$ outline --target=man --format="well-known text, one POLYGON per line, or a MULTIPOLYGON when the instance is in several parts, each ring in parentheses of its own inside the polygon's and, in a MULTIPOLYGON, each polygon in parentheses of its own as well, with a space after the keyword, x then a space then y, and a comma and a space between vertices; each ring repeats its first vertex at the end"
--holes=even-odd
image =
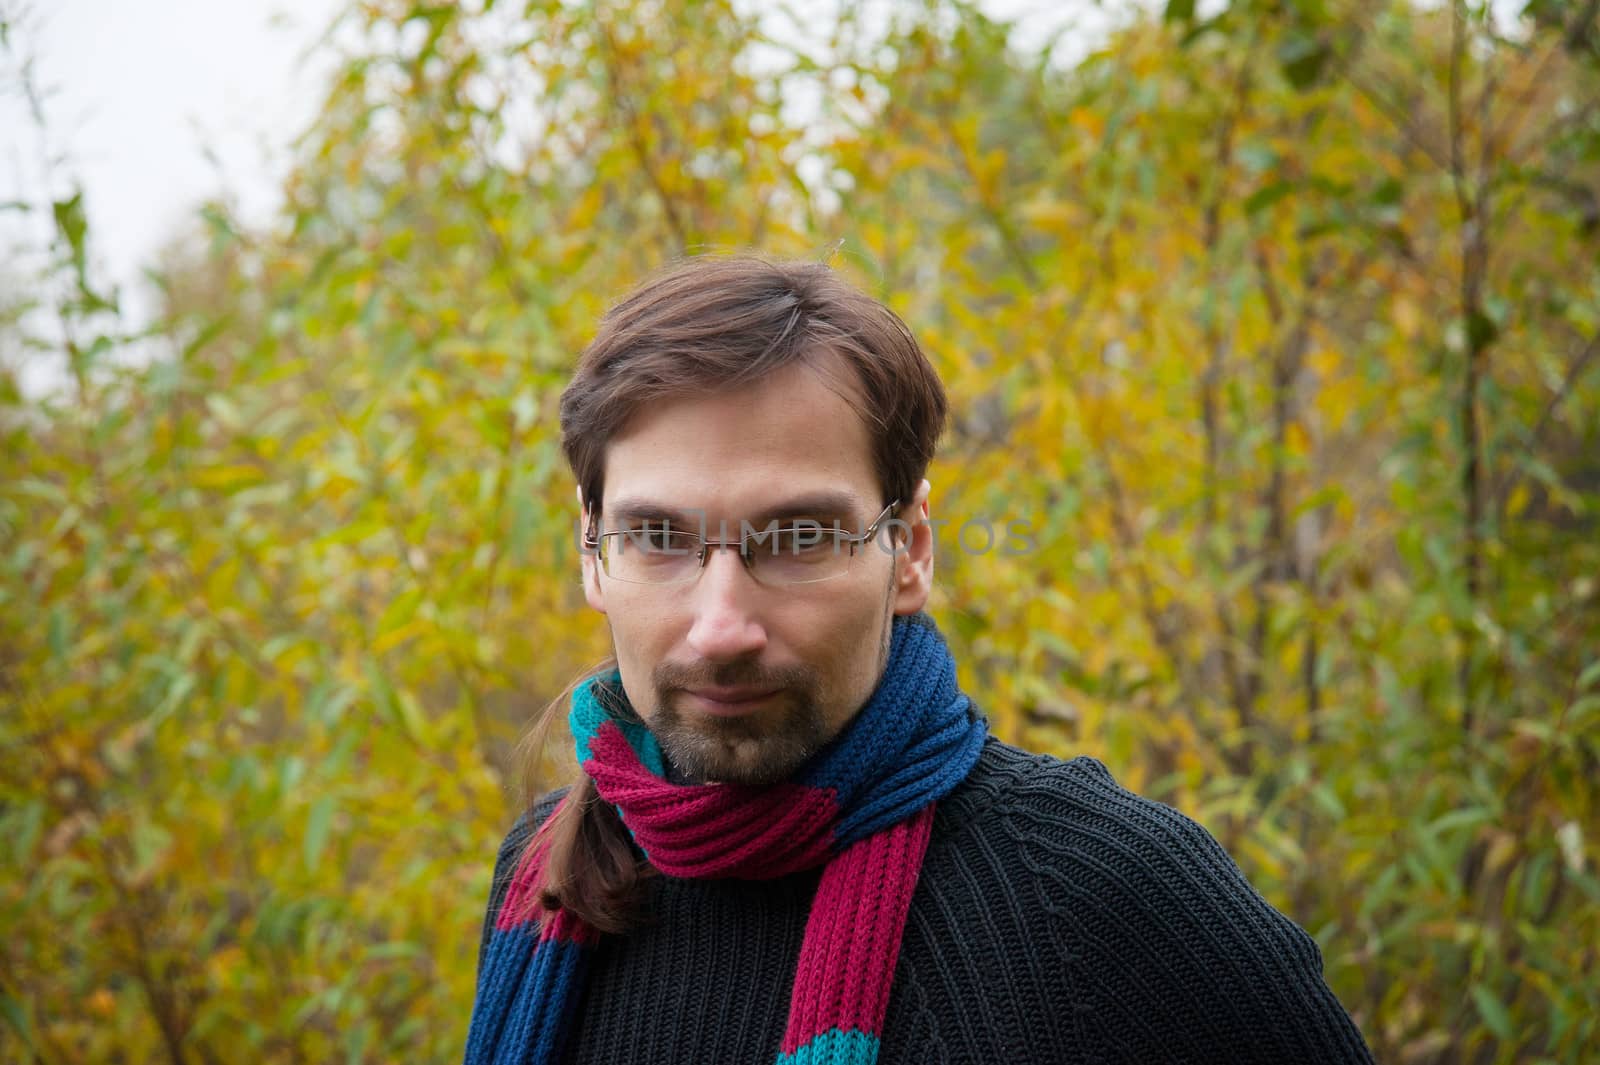
POLYGON ((467 1062, 695 1063, 952 1062, 1246 1063, 1370 1062, 1369 1050, 1322 978, 1320 952, 1310 937, 1256 894, 1215 840, 1183 814, 1120 789, 1098 761, 1035 756, 990 737, 976 704, 957 688, 954 661, 925 608, 935 572, 929 482, 923 478, 947 414, 941 382, 900 319, 817 264, 695 259, 639 288, 608 314, 561 400, 563 438, 586 530, 581 568, 587 603, 606 616, 616 656, 552 708, 569 712, 578 765, 572 786, 534 802, 500 848, 484 933, 467 1062))

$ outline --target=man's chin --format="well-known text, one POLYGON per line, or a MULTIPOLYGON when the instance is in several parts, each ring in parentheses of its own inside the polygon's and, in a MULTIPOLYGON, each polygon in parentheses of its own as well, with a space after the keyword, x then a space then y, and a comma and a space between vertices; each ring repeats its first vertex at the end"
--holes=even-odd
MULTIPOLYGON (((761 732, 746 728, 729 727, 728 719, 712 719, 690 725, 679 723, 657 736, 664 753, 681 772, 695 780, 755 786, 769 785, 786 779, 812 754, 815 747, 786 732, 761 732)), ((733 719, 738 724, 743 725, 748 719, 733 719)))
POLYGON ((789 778, 824 742, 821 720, 812 703, 787 692, 784 697, 745 715, 726 717, 698 711, 689 700, 669 698, 650 724, 668 760, 688 778, 701 781, 764 786, 789 778))

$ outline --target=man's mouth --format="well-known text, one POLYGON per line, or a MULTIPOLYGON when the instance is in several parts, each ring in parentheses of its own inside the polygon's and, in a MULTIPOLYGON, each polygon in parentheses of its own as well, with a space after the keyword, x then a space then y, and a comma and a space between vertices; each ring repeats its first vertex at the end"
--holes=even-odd
POLYGON ((691 689, 686 692, 696 709, 715 716, 734 717, 746 715, 765 705, 781 689, 741 688, 709 688, 691 689))

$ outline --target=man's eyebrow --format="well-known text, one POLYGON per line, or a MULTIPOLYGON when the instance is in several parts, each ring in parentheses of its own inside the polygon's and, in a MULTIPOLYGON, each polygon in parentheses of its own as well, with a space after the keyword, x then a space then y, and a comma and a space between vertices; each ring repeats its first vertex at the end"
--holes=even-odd
MULTIPOLYGON (((830 519, 835 518, 846 519, 858 512, 860 503, 852 493, 824 490, 793 497, 743 519, 758 528, 772 521, 796 518, 830 519)), ((608 514, 618 522, 663 521, 687 525, 700 523, 705 518, 704 511, 686 511, 647 499, 627 497, 603 508, 603 512, 608 514)))

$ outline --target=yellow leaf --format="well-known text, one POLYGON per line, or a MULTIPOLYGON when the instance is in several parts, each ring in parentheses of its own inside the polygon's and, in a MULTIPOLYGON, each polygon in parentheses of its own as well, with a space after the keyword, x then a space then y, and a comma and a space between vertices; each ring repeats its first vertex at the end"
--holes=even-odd
POLYGON ((260 467, 248 464, 234 464, 222 466, 201 467, 193 471, 190 476, 194 482, 202 487, 215 488, 225 488, 257 483, 264 478, 260 467))

